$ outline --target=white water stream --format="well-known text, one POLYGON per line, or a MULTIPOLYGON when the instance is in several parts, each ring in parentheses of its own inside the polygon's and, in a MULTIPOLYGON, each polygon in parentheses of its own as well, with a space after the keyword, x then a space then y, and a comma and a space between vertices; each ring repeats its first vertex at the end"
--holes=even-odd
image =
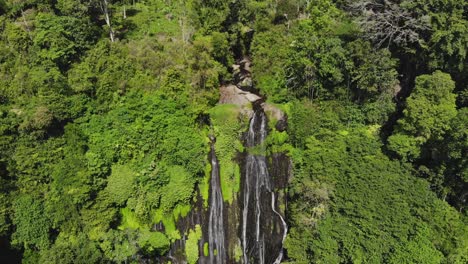
POLYGON ((287 225, 284 219, 276 209, 275 200, 275 194, 272 189, 270 176, 268 172, 266 159, 264 155, 265 149, 261 146, 267 135, 267 120, 263 111, 256 111, 251 119, 247 136, 247 147, 260 147, 261 155, 248 154, 246 161, 246 170, 243 194, 242 233, 243 255, 244 264, 250 263, 251 257, 255 257, 259 264, 265 264, 266 251, 265 242, 269 243, 271 241, 265 241, 262 229, 262 224, 265 224, 265 219, 262 218, 262 209, 261 205, 262 199, 262 194, 271 193, 271 209, 274 214, 278 216, 281 222, 283 230, 283 234, 281 244, 281 248, 273 264, 279 264, 283 257, 283 250, 282 246, 287 234, 287 225), (249 226, 255 226, 255 241, 249 240, 247 230, 249 226), (253 210, 254 217, 249 217, 249 210, 253 210))
POLYGON ((212 167, 211 176, 211 186, 209 219, 208 232, 209 237, 208 241, 209 247, 209 256, 211 264, 226 263, 225 235, 224 228, 223 199, 221 190, 219 170, 219 166, 217 158, 212 146, 211 163, 212 167))

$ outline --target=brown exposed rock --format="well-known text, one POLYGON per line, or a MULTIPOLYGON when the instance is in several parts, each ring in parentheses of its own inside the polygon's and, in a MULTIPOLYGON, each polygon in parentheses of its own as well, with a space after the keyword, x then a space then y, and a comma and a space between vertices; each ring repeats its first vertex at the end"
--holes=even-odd
POLYGON ((240 89, 234 85, 229 85, 227 86, 222 86, 220 89, 220 98, 219 103, 222 104, 235 104, 241 106, 249 105, 254 102, 261 100, 261 97, 252 93, 245 91, 244 91, 240 89))
POLYGON ((271 118, 275 119, 279 121, 284 121, 286 120, 286 116, 284 112, 277 107, 273 105, 268 103, 264 103, 263 105, 262 103, 262 107, 269 118, 271 118))

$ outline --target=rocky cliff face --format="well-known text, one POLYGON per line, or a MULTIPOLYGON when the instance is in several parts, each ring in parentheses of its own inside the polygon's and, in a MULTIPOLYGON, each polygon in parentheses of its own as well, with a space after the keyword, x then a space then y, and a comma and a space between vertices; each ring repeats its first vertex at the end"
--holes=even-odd
POLYGON ((285 190, 290 172, 290 160, 284 153, 273 153, 268 156, 265 141, 271 129, 284 130, 287 124, 285 114, 274 106, 264 103, 262 98, 253 92, 253 87, 248 83, 250 62, 244 60, 237 68, 238 72, 236 79, 237 85, 228 85, 220 88, 221 92, 219 104, 237 105, 239 116, 248 117, 249 123, 248 130, 243 132, 242 140, 244 147, 244 151, 239 153, 235 159, 240 169, 240 175, 239 192, 235 193, 232 202, 223 200, 220 172, 223 168, 219 163, 216 154, 214 142, 219 135, 214 134, 211 139, 212 145, 209 157, 211 167, 208 206, 203 206, 203 197, 199 194, 191 212, 185 217, 178 220, 177 227, 181 235, 181 239, 174 242, 168 255, 162 262, 187 263, 187 254, 189 250, 187 245, 188 235, 199 224, 203 233, 197 241, 195 250, 198 250, 198 258, 196 262, 209 264, 216 263, 280 263, 283 258, 283 244, 287 230, 285 211, 286 205, 286 199, 285 190), (267 116, 274 118, 276 122, 276 128, 270 128, 267 116))
POLYGON ((242 218, 241 231, 243 255, 243 263, 280 263, 283 257, 283 244, 287 231, 287 225, 283 216, 278 212, 277 207, 276 191, 267 161, 266 152, 265 140, 268 134, 266 114, 261 106, 257 106, 251 119, 249 129, 246 135, 245 144, 246 148, 255 148, 256 150, 247 150, 244 166, 242 181, 241 197, 242 209, 242 218))

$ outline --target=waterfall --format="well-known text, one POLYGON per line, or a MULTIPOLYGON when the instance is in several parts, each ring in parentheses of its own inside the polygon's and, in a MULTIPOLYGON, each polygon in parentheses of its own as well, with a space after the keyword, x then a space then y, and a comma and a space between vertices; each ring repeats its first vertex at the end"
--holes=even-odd
POLYGON ((226 263, 225 235, 224 230, 223 201, 221 190, 219 170, 219 166, 217 158, 212 143, 211 150, 211 163, 212 167, 211 174, 211 192, 210 197, 209 220, 208 231, 209 259, 211 264, 220 263, 226 263))
MULTIPOLYGON (((247 264, 279 264, 283 259, 283 245, 288 229, 286 222, 277 208, 278 194, 274 192, 275 188, 283 188, 284 183, 279 183, 287 173, 280 168, 283 161, 277 160, 272 156, 274 162, 270 164, 267 160, 264 142, 268 133, 268 121, 263 109, 254 105, 256 109, 250 121, 249 128, 245 135, 244 145, 247 151, 241 164, 241 190, 235 203, 228 205, 224 204, 221 187, 220 170, 220 165, 215 152, 215 138, 211 135, 211 149, 209 157, 211 165, 211 174, 209 192, 209 207, 204 209, 201 196, 194 204, 194 209, 186 216, 178 220, 176 225, 183 237, 172 243, 170 251, 164 260, 174 263, 187 263, 186 256, 186 234, 197 225, 201 225, 203 229, 202 237, 198 243, 199 256, 198 264, 207 264, 242 263, 247 264), (237 251, 241 245, 242 252, 237 251), (272 176, 278 177, 273 181, 272 176)), ((165 226, 159 226, 158 229, 163 230, 165 226)))
POLYGON ((267 120, 264 112, 260 109, 255 112, 250 122, 248 133, 247 132, 246 146, 252 148, 256 148, 255 154, 248 154, 246 158, 246 169, 243 190, 242 232, 243 256, 244 263, 248 264, 252 258, 256 260, 254 263, 265 264, 265 257, 271 257, 266 254, 266 244, 270 244, 274 241, 265 241, 265 233, 272 214, 274 214, 281 224, 283 232, 281 243, 277 257, 272 262, 276 264, 281 262, 283 255, 283 244, 287 231, 287 226, 285 221, 281 214, 276 211, 275 198, 265 156, 265 149, 262 145, 267 135, 267 120), (265 207, 265 200, 271 199, 271 204, 269 201, 265 207), (260 150, 260 155, 257 154, 260 150))

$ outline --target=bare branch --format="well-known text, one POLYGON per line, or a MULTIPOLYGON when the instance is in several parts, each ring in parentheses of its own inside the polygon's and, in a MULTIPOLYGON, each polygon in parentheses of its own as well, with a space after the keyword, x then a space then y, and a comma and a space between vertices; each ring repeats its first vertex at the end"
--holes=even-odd
POLYGON ((420 44, 424 42, 422 35, 423 32, 430 30, 430 25, 428 17, 422 16, 403 8, 399 4, 386 0, 372 0, 368 1, 358 1, 350 5, 351 10, 357 17, 357 22, 364 31, 364 36, 380 47, 386 44, 388 45, 393 44, 404 46, 415 43, 420 44))
POLYGON ((112 27, 111 23, 110 16, 108 8, 108 1, 106 0, 101 0, 99 3, 101 11, 102 11, 106 23, 109 28, 109 33, 111 41, 112 42, 114 42, 115 38, 115 34, 112 27))

